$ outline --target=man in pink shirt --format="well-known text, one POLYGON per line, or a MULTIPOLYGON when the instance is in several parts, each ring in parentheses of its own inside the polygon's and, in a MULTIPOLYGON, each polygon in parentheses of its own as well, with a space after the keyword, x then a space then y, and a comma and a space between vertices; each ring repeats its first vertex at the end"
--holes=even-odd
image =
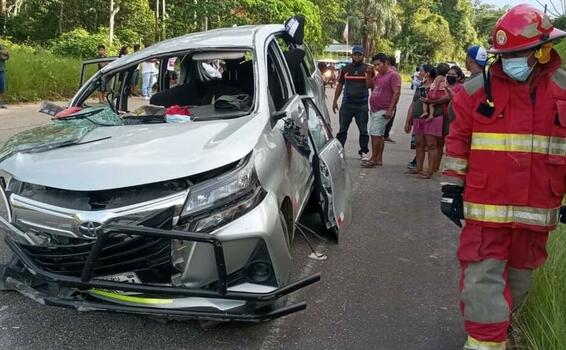
POLYGON ((384 147, 384 134, 387 123, 391 119, 393 115, 400 97, 401 83, 401 77, 389 64, 387 54, 379 53, 372 57, 373 66, 368 68, 369 73, 366 80, 367 88, 371 89, 372 93, 370 99, 370 116, 368 132, 371 138, 372 146, 372 155, 369 161, 363 164, 364 167, 372 167, 379 166, 383 164, 382 160, 384 147), (377 75, 374 74, 377 70, 377 75))

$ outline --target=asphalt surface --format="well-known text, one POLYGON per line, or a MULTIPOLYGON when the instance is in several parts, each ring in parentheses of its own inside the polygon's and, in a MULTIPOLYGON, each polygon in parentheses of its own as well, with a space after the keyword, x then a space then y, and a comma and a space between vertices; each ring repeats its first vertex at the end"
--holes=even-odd
MULTIPOLYGON (((339 245, 308 235, 316 248, 328 256, 322 261, 309 258, 310 250, 302 238, 297 235, 293 249, 294 266, 291 278, 295 280, 320 271, 323 281, 291 296, 290 301, 307 301, 308 310, 283 318, 258 325, 238 323, 224 324, 205 332, 194 322, 161 322, 142 316, 108 313, 85 313, 40 305, 14 292, 0 292, 0 349, 231 349, 328 349, 443 350, 460 349, 465 337, 457 306, 458 265, 455 255, 458 237, 456 227, 443 218, 438 209, 439 179, 421 180, 404 174, 406 163, 413 157, 409 147, 409 136, 402 131, 403 122, 412 94, 408 86, 403 89, 392 137, 398 142, 386 145, 383 168, 361 169, 357 154, 357 127, 352 123, 346 147, 353 183, 353 218, 351 226, 342 234, 339 245)), ((9 135, 49 120, 33 111, 38 107, 29 105, 0 110, 0 142, 4 142, 9 135)), ((0 242, 0 259, 6 260, 10 254, 4 244, 0 242)), ((337 127, 337 118, 333 115, 333 126, 337 127)))

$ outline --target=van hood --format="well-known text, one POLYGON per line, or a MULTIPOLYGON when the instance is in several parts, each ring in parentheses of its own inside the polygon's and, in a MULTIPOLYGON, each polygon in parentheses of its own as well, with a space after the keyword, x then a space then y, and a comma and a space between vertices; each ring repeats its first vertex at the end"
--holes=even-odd
POLYGON ((265 127, 265 119, 258 117, 247 116, 228 120, 202 121, 177 124, 155 124, 103 127, 96 128, 85 136, 78 144, 36 153, 17 153, 0 163, 0 168, 21 181, 61 189, 81 191, 95 191, 135 186, 185 177, 205 172, 234 162, 244 157, 252 151, 265 127))

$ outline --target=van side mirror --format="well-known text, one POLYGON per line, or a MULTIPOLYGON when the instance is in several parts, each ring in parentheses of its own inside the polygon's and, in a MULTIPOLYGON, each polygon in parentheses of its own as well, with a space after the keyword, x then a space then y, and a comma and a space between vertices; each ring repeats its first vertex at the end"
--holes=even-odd
POLYGON ((294 44, 299 45, 303 45, 304 38, 305 24, 305 15, 298 14, 288 19, 285 23, 286 32, 289 36, 294 44))

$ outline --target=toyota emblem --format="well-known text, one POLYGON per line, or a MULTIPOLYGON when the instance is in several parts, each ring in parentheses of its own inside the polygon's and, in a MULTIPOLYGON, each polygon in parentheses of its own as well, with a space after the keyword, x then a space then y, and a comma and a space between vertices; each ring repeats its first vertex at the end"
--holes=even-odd
POLYGON ((99 222, 89 221, 85 221, 87 222, 82 222, 79 226, 79 232, 85 237, 92 238, 96 238, 98 230, 102 227, 103 224, 99 222))

